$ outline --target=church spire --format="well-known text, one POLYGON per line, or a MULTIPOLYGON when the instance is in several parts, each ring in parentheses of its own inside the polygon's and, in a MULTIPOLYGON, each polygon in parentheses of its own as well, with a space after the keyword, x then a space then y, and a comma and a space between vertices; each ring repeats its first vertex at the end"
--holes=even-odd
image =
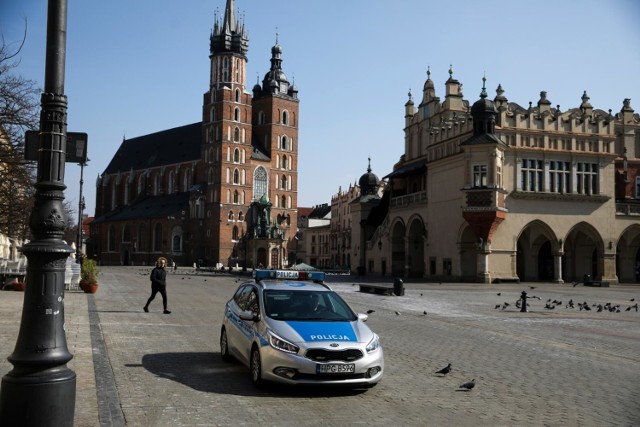
POLYGON ((238 53, 242 55, 247 55, 249 38, 245 30, 244 24, 237 20, 235 16, 235 4, 234 0, 227 0, 223 19, 220 24, 219 18, 216 12, 214 26, 210 40, 210 51, 211 55, 218 53, 227 52, 238 53))

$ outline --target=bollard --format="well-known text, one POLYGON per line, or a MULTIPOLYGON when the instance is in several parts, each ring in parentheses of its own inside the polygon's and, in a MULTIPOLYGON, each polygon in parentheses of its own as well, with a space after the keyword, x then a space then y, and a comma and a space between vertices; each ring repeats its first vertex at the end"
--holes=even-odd
POLYGON ((402 296, 404 295, 404 291, 403 280, 400 278, 395 278, 394 281, 394 294, 397 296, 402 296))
POLYGON ((527 312, 527 301, 526 303, 527 297, 527 293, 524 291, 522 291, 521 296, 521 307, 520 312, 527 312))

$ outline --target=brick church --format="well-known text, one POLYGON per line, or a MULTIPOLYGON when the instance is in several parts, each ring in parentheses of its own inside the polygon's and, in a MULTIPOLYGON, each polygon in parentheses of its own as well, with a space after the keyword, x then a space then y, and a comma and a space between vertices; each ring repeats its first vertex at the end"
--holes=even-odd
POLYGON ((203 116, 200 122, 124 140, 111 161, 97 181, 95 219, 91 226, 91 243, 88 254, 106 265, 150 265, 161 255, 180 265, 270 267, 281 268, 295 263, 297 212, 298 119, 299 103, 297 87, 287 79, 282 67, 282 50, 277 41, 271 50, 270 67, 262 80, 249 91, 246 84, 248 37, 243 21, 234 17, 234 0, 227 0, 223 20, 216 16, 210 40, 210 83, 203 97, 203 116))

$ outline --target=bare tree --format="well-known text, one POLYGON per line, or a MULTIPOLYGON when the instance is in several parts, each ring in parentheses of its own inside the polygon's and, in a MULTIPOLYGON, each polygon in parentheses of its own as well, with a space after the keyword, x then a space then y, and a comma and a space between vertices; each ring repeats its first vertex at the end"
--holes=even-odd
MULTIPOLYGON (((17 57, 24 43, 24 38, 18 46, 13 48, 5 42, 4 37, 0 33, 0 232, 13 238, 24 239, 28 237, 29 230, 28 221, 33 204, 35 164, 25 161, 24 156, 25 131, 38 129, 39 123, 39 105, 38 96, 41 92, 36 83, 14 73, 19 64, 17 57)), ((25 21, 25 38, 27 25, 25 21)))

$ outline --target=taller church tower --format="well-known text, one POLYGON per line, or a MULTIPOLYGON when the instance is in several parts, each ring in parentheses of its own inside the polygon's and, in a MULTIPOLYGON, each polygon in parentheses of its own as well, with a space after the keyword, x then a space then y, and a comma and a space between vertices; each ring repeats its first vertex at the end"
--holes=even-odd
POLYGON ((243 21, 236 18, 234 11, 234 0, 227 0, 223 20, 216 16, 210 40, 210 84, 203 101, 202 174, 206 180, 192 196, 192 207, 206 225, 206 240, 204 258, 227 265, 265 266, 278 268, 287 266, 291 258, 295 259, 295 250, 292 246, 296 232, 297 216, 298 101, 296 87, 290 84, 282 70, 282 51, 277 41, 272 50, 271 67, 261 83, 253 87, 253 97, 246 89, 247 56, 249 40, 243 21))

